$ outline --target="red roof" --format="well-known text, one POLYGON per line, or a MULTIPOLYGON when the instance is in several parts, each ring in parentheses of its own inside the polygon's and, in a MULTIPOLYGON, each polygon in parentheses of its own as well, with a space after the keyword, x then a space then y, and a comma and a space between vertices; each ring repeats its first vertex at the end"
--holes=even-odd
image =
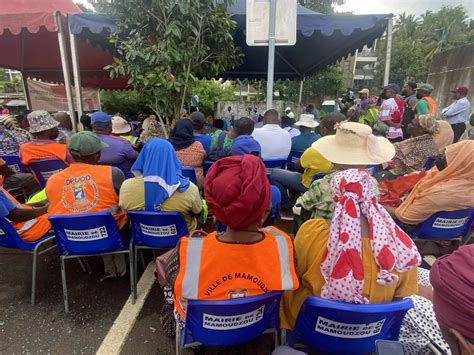
MULTIPOLYGON (((3 2, 0 8, 0 67, 22 71, 29 77, 51 82, 63 82, 63 76, 58 42, 57 29, 54 12, 59 11, 63 19, 63 27, 67 32, 66 13, 77 13, 82 11, 70 0, 9 0, 3 2)), ((109 72, 102 69, 113 62, 112 55, 83 41, 78 38, 78 50, 81 73, 81 85, 111 89, 127 88, 127 79, 110 79, 109 72)), ((68 36, 66 32, 68 52, 69 48, 68 36)), ((71 64, 71 56, 69 51, 69 60, 71 64)))

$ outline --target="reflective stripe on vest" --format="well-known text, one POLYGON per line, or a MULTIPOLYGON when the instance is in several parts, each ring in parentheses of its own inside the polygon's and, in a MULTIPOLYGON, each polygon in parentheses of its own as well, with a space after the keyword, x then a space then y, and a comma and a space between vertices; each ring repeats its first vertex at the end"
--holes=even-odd
POLYGON ((280 265, 281 275, 281 285, 282 290, 286 290, 293 289, 293 281, 290 268, 290 264, 292 261, 290 260, 288 246, 285 236, 276 230, 270 227, 267 227, 263 229, 270 233, 274 237, 276 241, 279 254, 280 265))
POLYGON ((17 233, 20 235, 25 232, 27 231, 37 223, 37 219, 32 219, 24 222, 22 226, 17 230, 17 233))
POLYGON ((190 299, 198 299, 199 279, 200 268, 201 262, 201 257, 204 240, 203 238, 193 238, 191 236, 188 240, 188 246, 186 252, 186 261, 185 270, 182 287, 183 297, 190 299))

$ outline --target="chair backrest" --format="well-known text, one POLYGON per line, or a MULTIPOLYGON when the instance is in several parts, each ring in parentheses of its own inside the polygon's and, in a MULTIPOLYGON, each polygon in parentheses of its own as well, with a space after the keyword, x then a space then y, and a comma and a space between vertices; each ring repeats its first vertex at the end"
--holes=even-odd
POLYGON ((270 214, 264 224, 263 227, 269 226, 275 224, 275 220, 279 218, 280 217, 281 203, 281 193, 279 189, 275 186, 271 184, 272 202, 272 209, 270 214))
POLYGON ((304 151, 291 151, 288 157, 287 162, 287 169, 289 170, 296 171, 296 164, 297 162, 300 158, 303 155, 304 151))
POLYGON ((125 246, 116 222, 110 212, 100 212, 70 215, 50 215, 49 218, 55 233, 59 255, 65 255, 69 254, 76 255, 92 255, 114 251, 125 246))
POLYGON ((204 170, 204 175, 207 175, 207 173, 214 162, 215 161, 206 160, 204 161, 204 165, 203 172, 204 170))
POLYGON ((448 212, 444 211, 436 213, 419 225, 413 230, 408 233, 412 238, 429 239, 451 239, 461 237, 465 237, 470 230, 471 226, 474 222, 474 207, 462 210, 448 212))
POLYGON ((6 218, 0 218, 0 247, 27 250, 33 250, 36 243, 29 243, 24 241, 6 218))
POLYGON ((365 168, 367 172, 371 175, 373 175, 377 173, 381 170, 381 166, 379 165, 366 165, 365 168))
POLYGON ((59 159, 46 159, 44 160, 39 160, 31 162, 29 166, 41 186, 44 187, 46 186, 46 183, 51 176, 63 170, 68 167, 66 163, 59 159))
POLYGON ((375 351, 375 343, 376 339, 393 340, 398 340, 402 322, 407 311, 414 306, 411 299, 381 304, 351 304, 343 302, 333 301, 310 296, 305 301, 299 313, 294 330, 289 336, 289 345, 304 344, 315 350, 330 352, 348 353, 352 354, 359 353, 370 353, 375 351))
POLYGON ((181 346, 197 341, 205 345, 212 346, 228 346, 246 343, 258 336, 264 331, 270 328, 279 328, 279 317, 281 292, 271 292, 258 296, 238 298, 220 301, 208 301, 188 300, 185 324, 181 334, 181 346))
POLYGON ((422 170, 426 171, 431 169, 435 164, 436 160, 436 157, 428 157, 422 168, 422 170))
POLYGON ((16 173, 25 173, 29 172, 28 168, 22 163, 18 155, 12 154, 8 155, 4 155, 0 156, 6 163, 10 168, 12 170, 16 173))
POLYGON ((266 170, 267 176, 271 175, 272 171, 275 169, 285 169, 286 165, 287 159, 277 158, 279 159, 263 159, 263 162, 266 168, 266 170))
POLYGON ((181 237, 188 235, 188 231, 187 226, 183 217, 179 212, 160 212, 138 211, 129 211, 128 215, 132 224, 132 232, 134 244, 139 245, 143 245, 154 248, 174 248, 181 237))
POLYGON ((196 174, 194 168, 182 168, 182 175, 187 178, 196 185, 197 185, 197 179, 196 174))

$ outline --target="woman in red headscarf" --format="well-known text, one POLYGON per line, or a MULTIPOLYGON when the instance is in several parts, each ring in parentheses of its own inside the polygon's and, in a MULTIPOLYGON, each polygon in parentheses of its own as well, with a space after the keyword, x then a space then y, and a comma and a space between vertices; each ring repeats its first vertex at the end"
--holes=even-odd
POLYGON ((271 190, 266 174, 265 166, 259 158, 252 155, 225 157, 213 164, 206 177, 205 194, 210 213, 214 214, 219 221, 227 225, 227 230, 221 233, 215 232, 206 235, 203 231, 196 233, 187 238, 182 238, 169 259, 167 274, 168 283, 173 286, 173 298, 175 302, 175 308, 181 319, 185 318, 187 299, 212 300, 220 300, 253 296, 273 291, 297 289, 299 285, 295 270, 293 246, 291 238, 282 231, 274 227, 261 228, 271 210, 271 190))

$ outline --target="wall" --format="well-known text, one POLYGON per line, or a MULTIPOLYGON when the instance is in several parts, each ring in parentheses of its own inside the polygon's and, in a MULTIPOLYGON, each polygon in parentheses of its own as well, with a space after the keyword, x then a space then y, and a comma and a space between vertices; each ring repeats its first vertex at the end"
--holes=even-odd
POLYGON ((448 106, 452 101, 452 94, 449 92, 457 86, 465 86, 469 87, 468 98, 472 104, 470 108, 474 110, 474 43, 454 48, 435 55, 432 61, 429 72, 427 82, 434 86, 434 90, 432 94, 441 108, 448 106))

